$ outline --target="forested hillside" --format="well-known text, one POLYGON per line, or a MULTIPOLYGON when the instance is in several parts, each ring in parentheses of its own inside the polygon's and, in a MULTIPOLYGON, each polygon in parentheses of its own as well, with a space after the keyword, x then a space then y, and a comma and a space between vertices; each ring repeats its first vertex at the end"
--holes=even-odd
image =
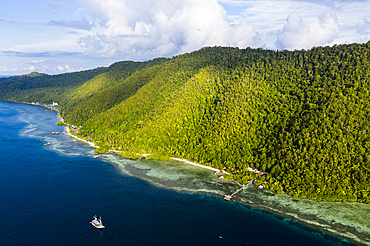
POLYGON ((56 75, 52 76, 35 72, 26 75, 10 77, 11 78, 0 78, 0 99, 15 100, 20 100, 29 102, 33 101, 44 102, 60 101, 64 98, 62 95, 66 90, 71 89, 84 84, 87 81, 104 72, 107 68, 98 68, 86 71, 56 75))
POLYGON ((130 97, 140 88, 149 81, 149 75, 142 75, 142 73, 136 74, 135 72, 146 68, 148 71, 152 67, 162 63, 167 60, 164 58, 159 58, 146 62, 138 62, 126 61, 114 63, 103 73, 95 77, 76 89, 70 90, 65 94, 61 104, 63 105, 62 112, 64 118, 69 122, 75 124, 81 124, 86 121, 90 117, 106 110, 130 97))
POLYGON ((110 87, 112 87, 122 82, 137 71, 159 64, 167 59, 159 58, 146 62, 142 62, 124 61, 115 63, 107 68, 102 67, 90 70, 78 72, 61 74, 52 76, 35 72, 26 75, 16 76, 8 78, 0 78, 0 99, 31 102, 32 101, 49 103, 56 101, 63 105, 63 109, 67 109, 71 108, 75 109, 85 103, 98 93, 110 87))
MULTIPOLYGON (((100 146, 107 148, 120 148, 127 153, 151 153, 157 156, 170 156, 183 158, 230 171, 239 182, 246 183, 251 174, 247 170, 248 166, 268 173, 265 186, 279 193, 285 192, 294 197, 333 201, 354 201, 370 203, 370 138, 369 106, 370 98, 370 42, 363 44, 340 45, 332 47, 317 47, 310 50, 284 51, 275 51, 259 49, 243 49, 219 47, 205 48, 193 53, 181 55, 170 59, 159 59, 144 63, 112 65, 110 69, 65 94, 65 98, 61 102, 63 116, 68 122, 79 124, 81 136, 92 138, 100 146), (111 74, 124 74, 119 79, 111 74), (136 68, 127 68, 129 64, 136 68)), ((5 91, 1 98, 8 96, 0 79, 0 90, 5 91)), ((22 95, 22 90, 16 90, 17 95, 22 95)))

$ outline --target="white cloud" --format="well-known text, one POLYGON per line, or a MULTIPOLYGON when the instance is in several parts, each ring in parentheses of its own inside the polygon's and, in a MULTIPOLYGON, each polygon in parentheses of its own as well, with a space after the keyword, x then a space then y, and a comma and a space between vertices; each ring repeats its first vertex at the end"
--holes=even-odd
POLYGON ((319 16, 319 21, 306 22, 299 16, 297 12, 293 13, 287 17, 287 22, 282 30, 279 30, 276 42, 276 47, 282 49, 308 49, 314 46, 321 46, 330 44, 339 33, 339 28, 336 17, 327 11, 325 14, 319 16))
POLYGON ((215 0, 160 0, 156 1, 144 0, 90 0, 84 2, 86 9, 92 16, 100 21, 100 26, 95 29, 95 33, 81 38, 79 43, 87 52, 109 57, 124 56, 128 58, 144 59, 160 56, 171 56, 181 53, 190 52, 205 46, 219 45, 224 46, 237 46, 242 48, 256 45, 259 40, 259 36, 253 25, 243 22, 235 23, 230 19, 222 6, 215 0))
POLYGON ((35 70, 35 67, 34 66, 31 66, 27 69, 31 71, 35 70))
POLYGON ((75 69, 70 67, 69 65, 65 65, 66 70, 69 72, 77 71, 75 69))
MULTIPOLYGON (((361 22, 364 18, 369 20, 370 4, 370 0, 353 0, 349 1, 345 0, 219 0, 228 11, 233 13, 232 18, 254 24, 262 40, 261 44, 265 44, 266 48, 276 49, 275 42, 278 34, 278 30, 281 29, 286 22, 286 17, 294 12, 298 12, 300 17, 305 23, 318 22, 317 15, 329 11, 331 15, 337 17, 336 22, 339 28, 339 33, 329 45, 345 43, 366 42, 370 38, 364 40, 356 31, 356 27, 357 23, 361 22), (237 12, 238 9, 244 9, 241 11, 237 12)), ((323 45, 321 42, 313 44, 315 46, 323 45)))
POLYGON ((61 66, 58 66, 57 70, 61 72, 64 70, 64 67, 60 65, 61 66))
POLYGON ((83 8, 79 8, 75 13, 74 11, 74 14, 78 14, 85 11, 84 10, 83 8))
MULTIPOLYGON (((76 70, 72 68, 68 65, 66 65, 62 66, 64 65, 59 65, 57 68, 58 71, 61 72, 63 71, 68 72, 72 72, 76 70)), ((44 67, 46 70, 47 68, 46 66, 46 69, 44 65, 44 67)))
POLYGON ((42 59, 40 60, 32 60, 31 63, 34 64, 42 63, 46 61, 46 59, 42 59))
POLYGON ((55 21, 57 20, 52 20, 47 23, 47 25, 53 26, 57 26, 73 28, 77 29, 86 30, 91 30, 93 26, 93 24, 92 23, 88 21, 86 17, 82 17, 81 20, 72 21, 72 20, 69 21, 65 20, 55 21))
POLYGON ((3 72, 7 72, 11 71, 15 72, 18 71, 18 68, 16 67, 10 69, 4 66, 0 66, 0 71, 3 72))
POLYGON ((44 1, 45 5, 51 9, 55 10, 56 9, 61 9, 67 6, 69 4, 62 2, 57 2, 45 1, 45 3, 44 1))
POLYGON ((29 72, 28 67, 33 65, 36 71, 46 71, 53 73, 61 73, 57 68, 60 64, 64 72, 68 71, 65 64, 77 70, 92 68, 100 66, 108 66, 118 60, 144 60, 162 56, 170 57, 174 55, 199 49, 203 46, 224 45, 244 47, 262 47, 270 49, 283 48, 291 49, 310 48, 314 46, 361 42, 367 42, 370 38, 370 0, 166 0, 55 0, 47 0, 36 2, 31 6, 27 4, 9 5, 7 15, 0 17, 0 33, 3 38, 0 43, 0 57, 3 73, 14 74, 29 72), (327 11, 331 14, 319 20, 318 15, 327 11), (294 19, 293 12, 300 13, 294 19), (292 16, 288 25, 287 16, 292 16), (45 25, 51 18, 57 21, 51 21, 45 25), (52 11, 43 11, 47 8, 52 11), (18 71, 12 72, 17 67, 18 71))
POLYGON ((357 32, 360 36, 360 41, 363 42, 368 42, 366 41, 370 40, 370 21, 367 19, 363 19, 363 21, 359 22, 357 25, 357 32))
POLYGON ((77 43, 78 37, 79 39, 78 35, 71 33, 73 34, 64 35, 62 38, 58 39, 58 38, 47 40, 40 40, 39 42, 33 43, 20 44, 12 45, 9 49, 13 51, 20 52, 30 53, 53 52, 65 53, 76 52, 81 52, 81 48, 77 43))

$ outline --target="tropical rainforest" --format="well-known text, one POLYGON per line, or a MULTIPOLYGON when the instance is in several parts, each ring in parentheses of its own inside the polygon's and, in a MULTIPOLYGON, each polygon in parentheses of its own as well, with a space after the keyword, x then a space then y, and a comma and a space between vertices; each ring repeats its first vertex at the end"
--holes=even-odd
POLYGON ((227 47, 206 47, 198 51, 169 58, 160 58, 143 62, 124 61, 115 63, 109 67, 52 76, 37 73, 0 79, 0 99, 20 101, 59 102, 60 113, 66 123, 78 125, 80 137, 92 140, 102 148, 120 150, 124 156, 135 158, 137 153, 149 153, 154 155, 150 158, 178 157, 231 172, 238 182, 245 183, 256 175, 247 170, 248 166, 268 174, 258 179, 259 183, 265 182, 265 187, 280 193, 286 193, 294 197, 330 201, 354 201, 370 204, 370 49, 370 42, 363 44, 346 44, 329 47, 315 47, 309 50, 279 51, 246 48, 242 49, 227 47))

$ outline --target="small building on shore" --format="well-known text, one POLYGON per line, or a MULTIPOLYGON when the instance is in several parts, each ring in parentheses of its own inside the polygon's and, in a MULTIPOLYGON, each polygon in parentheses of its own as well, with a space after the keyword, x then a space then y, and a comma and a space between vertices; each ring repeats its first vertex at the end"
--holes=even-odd
POLYGON ((79 133, 78 129, 76 125, 71 125, 71 130, 75 133, 79 133))

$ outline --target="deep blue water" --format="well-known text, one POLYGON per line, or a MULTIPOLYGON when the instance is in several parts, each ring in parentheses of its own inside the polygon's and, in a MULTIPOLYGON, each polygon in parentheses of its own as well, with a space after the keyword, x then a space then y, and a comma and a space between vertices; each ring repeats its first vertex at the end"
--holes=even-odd
MULTIPOLYGON (((0 102, 0 218, 2 227, 0 231, 0 245, 7 245, 349 245, 338 239, 318 232, 263 211, 204 195, 182 193, 156 188, 142 180, 122 174, 111 164, 83 156, 62 156, 44 147, 44 142, 36 138, 21 137, 19 133, 27 124, 18 121, 20 112, 27 118, 26 110, 30 116, 36 111, 42 113, 44 109, 32 106, 0 102), (89 222, 95 214, 102 216, 106 229, 102 231, 92 228, 89 222)), ((56 113, 48 111, 43 119, 44 128, 58 130, 56 113)))

